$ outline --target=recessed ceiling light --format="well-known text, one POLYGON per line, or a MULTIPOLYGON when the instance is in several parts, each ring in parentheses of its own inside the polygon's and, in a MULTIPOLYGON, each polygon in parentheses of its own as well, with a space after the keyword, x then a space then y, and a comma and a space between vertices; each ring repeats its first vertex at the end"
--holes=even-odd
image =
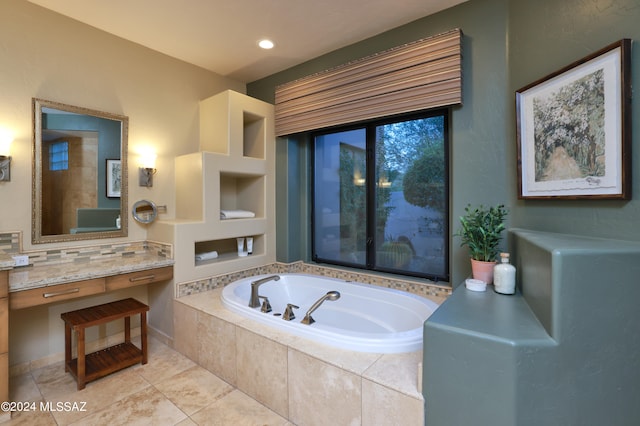
POLYGON ((264 49, 270 49, 274 47, 274 43, 271 40, 265 39, 258 41, 259 48, 260 47, 264 49))

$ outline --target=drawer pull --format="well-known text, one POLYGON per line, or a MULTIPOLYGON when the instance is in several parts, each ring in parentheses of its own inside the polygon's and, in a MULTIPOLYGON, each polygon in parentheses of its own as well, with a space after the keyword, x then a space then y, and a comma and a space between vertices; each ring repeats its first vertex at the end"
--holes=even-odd
POLYGON ((75 288, 71 289, 57 292, 47 293, 43 293, 43 297, 46 298, 54 297, 64 295, 75 293, 79 292, 81 290, 78 288, 75 288))
POLYGON ((154 274, 150 274, 152 275, 148 275, 139 277, 133 277, 129 278, 129 281, 132 282, 142 281, 147 280, 151 280, 155 279, 155 275, 154 274))

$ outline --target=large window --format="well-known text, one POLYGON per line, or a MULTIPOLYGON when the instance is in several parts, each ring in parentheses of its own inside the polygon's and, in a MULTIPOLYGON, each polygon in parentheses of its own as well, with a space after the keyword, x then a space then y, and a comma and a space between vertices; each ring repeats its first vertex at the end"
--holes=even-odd
POLYGON ((313 194, 313 257, 315 261, 444 280, 448 280, 448 110, 440 110, 427 113, 318 132, 313 135, 314 149, 313 194))

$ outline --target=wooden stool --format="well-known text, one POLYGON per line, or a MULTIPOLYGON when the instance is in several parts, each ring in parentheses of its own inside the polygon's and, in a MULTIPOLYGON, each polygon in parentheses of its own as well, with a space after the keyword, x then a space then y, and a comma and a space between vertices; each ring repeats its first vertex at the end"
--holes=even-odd
POLYGON ((148 306, 132 298, 131 298, 60 314, 65 323, 65 371, 70 372, 76 378, 78 390, 84 389, 85 384, 114 372, 138 363, 146 364, 148 360, 147 355, 147 333, 146 312, 150 310, 148 306), (103 324, 124 318, 124 324, 125 342, 85 355, 85 328, 103 324), (131 343, 130 316, 140 314, 141 330, 141 350, 131 343), (72 330, 76 332, 77 338, 77 358, 72 359, 72 330))

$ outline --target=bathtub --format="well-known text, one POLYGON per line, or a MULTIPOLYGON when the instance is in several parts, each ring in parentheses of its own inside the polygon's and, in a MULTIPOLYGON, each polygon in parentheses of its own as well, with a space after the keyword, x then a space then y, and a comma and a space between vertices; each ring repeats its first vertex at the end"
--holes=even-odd
POLYGON ((313 275, 301 274, 279 274, 280 280, 266 282, 259 287, 259 294, 268 298, 273 309, 271 313, 264 313, 258 308, 249 308, 251 282, 274 274, 265 274, 242 279, 229 284, 221 292, 222 304, 229 310, 289 333, 347 350, 378 353, 398 353, 422 350, 423 324, 439 305, 428 299, 409 293, 387 288, 313 275), (315 323, 308 325, 300 323, 310 307, 329 291, 339 291, 341 296, 335 301, 326 300, 312 315, 315 323), (300 307, 294 310, 295 319, 286 322, 282 316, 288 302, 300 307))

